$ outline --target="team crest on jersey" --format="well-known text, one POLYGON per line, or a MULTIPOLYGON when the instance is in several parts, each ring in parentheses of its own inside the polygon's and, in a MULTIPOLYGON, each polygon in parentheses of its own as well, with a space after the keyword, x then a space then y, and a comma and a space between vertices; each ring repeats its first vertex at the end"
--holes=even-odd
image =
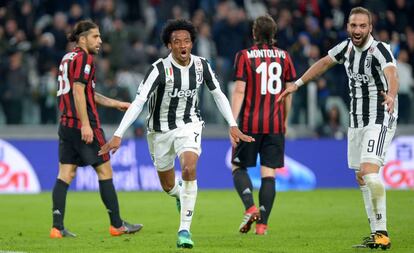
POLYGON ((365 66, 366 68, 370 68, 371 66, 372 60, 372 56, 370 53, 368 56, 367 54, 365 66))
POLYGON ((88 75, 90 74, 91 66, 88 64, 86 64, 84 69, 84 73, 88 75))
POLYGON ((201 70, 196 70, 196 79, 197 83, 201 83, 203 80, 203 71, 201 70))

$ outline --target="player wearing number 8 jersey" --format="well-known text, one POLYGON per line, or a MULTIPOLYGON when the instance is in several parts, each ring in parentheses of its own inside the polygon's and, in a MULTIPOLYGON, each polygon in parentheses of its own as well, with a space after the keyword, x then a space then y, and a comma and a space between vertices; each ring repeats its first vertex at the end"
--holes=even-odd
POLYGON ((142 224, 130 224, 120 219, 119 205, 112 179, 112 170, 108 155, 98 155, 99 148, 105 143, 103 131, 100 127, 100 122, 95 103, 105 106, 125 110, 129 107, 129 103, 108 98, 94 91, 95 87, 95 65, 93 59, 93 55, 97 54, 102 43, 97 25, 91 21, 85 20, 77 23, 69 37, 70 41, 76 42, 76 47, 64 56, 59 67, 58 86, 57 96, 61 116, 59 130, 59 173, 52 193, 53 209, 53 226, 50 233, 50 238, 74 237, 73 233, 69 232, 64 226, 65 205, 67 192, 69 185, 75 176, 77 167, 91 165, 97 172, 101 197, 108 212, 110 220, 110 234, 114 236, 137 232, 142 228, 142 224))
POLYGON ((290 97, 282 103, 277 103, 278 96, 285 88, 285 83, 296 79, 296 73, 289 54, 285 51, 273 45, 273 40, 276 30, 276 24, 270 15, 257 17, 253 25, 253 34, 255 45, 237 53, 235 60, 235 89, 233 93, 232 108, 234 118, 238 120, 241 130, 245 133, 253 136, 256 141, 252 143, 241 143, 234 146, 232 159, 233 169, 233 179, 235 187, 245 207, 245 216, 239 229, 240 233, 247 233, 250 229, 252 222, 257 221, 255 234, 262 235, 266 233, 268 220, 275 197, 275 169, 284 167, 284 135, 286 131, 287 115, 290 108, 290 97), (259 208, 254 204, 252 184, 246 169, 256 165, 257 154, 260 154, 261 172, 262 179, 259 194, 259 208))

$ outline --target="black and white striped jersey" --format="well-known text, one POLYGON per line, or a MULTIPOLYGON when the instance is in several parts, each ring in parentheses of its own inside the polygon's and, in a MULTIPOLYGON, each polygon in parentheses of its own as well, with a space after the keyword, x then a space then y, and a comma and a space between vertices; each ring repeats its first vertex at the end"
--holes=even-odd
POLYGON ((367 44, 362 48, 355 47, 350 39, 345 40, 329 50, 328 55, 336 62, 344 65, 349 80, 350 98, 351 96, 350 109, 350 127, 356 128, 366 126, 370 124, 381 124, 387 126, 392 127, 398 115, 398 100, 396 96, 394 113, 390 115, 382 103, 384 99, 380 91, 388 92, 389 87, 383 71, 387 66, 396 66, 396 62, 391 52, 389 44, 384 43, 376 40, 370 35, 367 44))
POLYGON ((207 60, 199 56, 191 55, 191 62, 186 66, 180 66, 173 58, 171 53, 165 58, 160 58, 153 64, 143 80, 140 84, 137 91, 137 98, 146 101, 148 98, 148 105, 149 113, 147 119, 147 126, 149 131, 164 132, 177 128, 187 123, 202 121, 198 106, 198 93, 199 87, 205 83, 211 92, 220 86, 216 76, 207 60))

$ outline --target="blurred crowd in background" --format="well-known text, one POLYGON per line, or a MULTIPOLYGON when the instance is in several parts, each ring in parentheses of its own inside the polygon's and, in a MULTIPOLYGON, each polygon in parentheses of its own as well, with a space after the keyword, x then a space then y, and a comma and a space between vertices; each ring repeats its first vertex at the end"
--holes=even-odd
MULTIPOLYGON (((252 45, 251 30, 252 22, 258 16, 269 13, 277 23, 276 45, 290 53, 299 76, 313 63, 323 56, 337 43, 347 38, 346 25, 350 9, 356 6, 366 7, 373 13, 374 37, 390 44, 397 62, 400 83, 399 100, 399 124, 409 124, 414 122, 412 98, 414 94, 413 70, 414 58, 414 0, 223 0, 66 0, 62 1, 48 0, 0 0, 0 124, 56 124, 58 120, 56 97, 58 66, 62 56, 75 46, 67 42, 66 35, 77 21, 88 18, 99 24, 103 42, 100 54, 96 57, 97 71, 97 91, 109 97, 130 101, 135 97, 136 89, 150 65, 158 58, 166 56, 168 52, 160 40, 160 32, 166 20, 173 18, 185 18, 191 20, 198 30, 198 37, 193 48, 193 53, 205 57, 211 62, 219 77, 222 90, 230 97, 233 79, 233 63, 236 52, 252 45)), ((349 99, 347 77, 342 65, 338 65, 316 80, 312 86, 316 99, 311 99, 309 89, 301 89, 295 94, 289 123, 308 125, 310 121, 316 136, 341 138, 346 132, 349 99), (317 113, 309 113, 309 103, 314 105, 317 113)), ((216 112, 216 106, 205 88, 199 95, 202 115, 207 123, 226 124, 216 112)), ((124 113, 101 107, 101 121, 107 124, 118 124, 124 113)))

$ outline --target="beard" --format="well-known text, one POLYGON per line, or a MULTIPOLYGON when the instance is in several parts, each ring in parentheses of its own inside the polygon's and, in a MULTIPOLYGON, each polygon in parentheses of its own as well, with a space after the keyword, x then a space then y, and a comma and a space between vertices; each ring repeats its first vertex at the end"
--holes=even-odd
POLYGON ((361 35, 358 39, 354 37, 355 36, 351 34, 351 39, 353 44, 357 47, 363 47, 366 43, 369 37, 369 33, 368 33, 364 35, 361 35))
POLYGON ((88 50, 89 53, 94 55, 98 54, 99 49, 98 49, 95 47, 89 47, 88 50))

